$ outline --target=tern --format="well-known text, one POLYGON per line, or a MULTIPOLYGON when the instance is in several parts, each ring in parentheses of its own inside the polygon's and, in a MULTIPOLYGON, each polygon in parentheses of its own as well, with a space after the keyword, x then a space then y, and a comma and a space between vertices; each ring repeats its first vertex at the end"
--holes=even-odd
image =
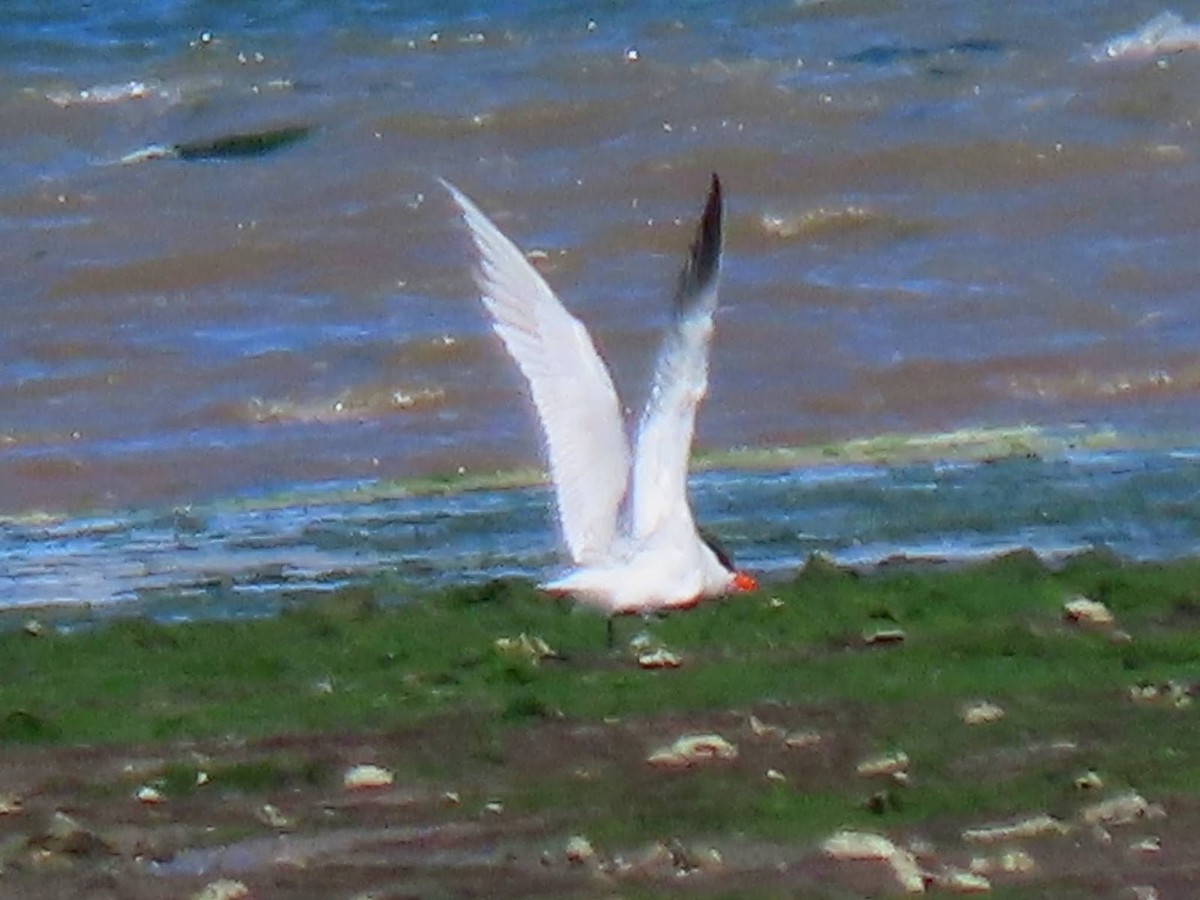
POLYGON ((567 310, 528 259, 469 198, 448 182, 442 182, 461 211, 479 256, 474 278, 493 327, 527 381, 540 422, 557 504, 558 521, 573 566, 563 575, 540 585, 541 590, 601 609, 611 616, 689 608, 703 599, 757 588, 756 579, 739 569, 712 538, 697 528, 687 495, 688 464, 698 406, 707 392, 709 348, 713 332, 722 249, 723 209, 720 180, 714 173, 704 209, 674 293, 671 320, 663 335, 647 403, 635 433, 632 454, 613 381, 585 326, 567 310))

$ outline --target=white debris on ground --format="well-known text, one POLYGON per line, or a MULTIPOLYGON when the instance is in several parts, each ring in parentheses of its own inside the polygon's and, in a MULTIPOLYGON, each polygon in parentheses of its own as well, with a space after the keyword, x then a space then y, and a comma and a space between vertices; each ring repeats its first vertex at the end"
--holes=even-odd
POLYGON ((856 771, 859 776, 866 777, 894 776, 907 772, 909 765, 909 758, 903 751, 874 757, 864 760, 857 765, 856 771))
POLYGON ((1070 832, 1071 827, 1059 820, 1046 814, 1041 814, 1011 822, 963 830, 962 837, 965 842, 983 844, 1007 842, 1053 835, 1063 835, 1070 832))
POLYGON ((1064 617, 1068 622, 1085 626, 1106 627, 1113 625, 1116 619, 1113 614, 1103 603, 1080 596, 1071 599, 1064 603, 1064 617))
POLYGON ((501 654, 524 659, 535 665, 544 659, 559 658, 559 654, 540 636, 532 635, 522 632, 516 638, 504 637, 497 638, 494 642, 494 646, 501 654))
POLYGON ((680 667, 683 661, 680 655, 672 651, 656 638, 648 632, 639 632, 630 639, 629 648, 639 666, 644 669, 671 669, 680 667))
POLYGON ((992 723, 1000 720, 1006 715, 1003 708, 996 704, 986 700, 980 700, 968 704, 961 710, 961 717, 964 723, 971 726, 992 723))
POLYGON ((164 803, 166 799, 165 795, 156 787, 152 785, 144 785, 139 788, 135 795, 136 799, 141 803, 145 805, 156 805, 164 803))
POLYGON ((887 837, 869 832, 841 831, 828 838, 822 845, 823 852, 833 859, 845 861, 876 861, 888 863, 901 887, 907 894, 925 893, 925 876, 912 852, 898 846, 887 837))
POLYGON ((1110 826, 1130 824, 1143 819, 1160 819, 1166 817, 1166 812, 1162 806, 1148 802, 1143 796, 1133 790, 1084 807, 1080 812, 1080 818, 1086 824, 1110 826))
POLYGON ((192 895, 191 900, 243 900, 250 897, 250 890, 243 882, 230 879, 222 879, 210 883, 196 893, 192 895))
POLYGON ((719 735, 713 734, 681 736, 671 744, 653 752, 646 760, 650 765, 661 768, 686 768, 699 764, 717 760, 730 760, 738 758, 737 747, 719 735))
POLYGON ((580 834, 568 838, 564 852, 564 856, 567 862, 576 865, 584 865, 594 863, 597 858, 597 854, 589 840, 580 834))
POLYGON ((981 874, 950 867, 938 871, 932 877, 932 884, 940 890, 950 893, 961 894, 987 893, 992 890, 991 883, 987 877, 981 874))
POLYGON ((371 764, 355 765, 347 770, 343 777, 343 786, 348 790, 368 790, 391 786, 395 780, 392 772, 380 766, 371 764))

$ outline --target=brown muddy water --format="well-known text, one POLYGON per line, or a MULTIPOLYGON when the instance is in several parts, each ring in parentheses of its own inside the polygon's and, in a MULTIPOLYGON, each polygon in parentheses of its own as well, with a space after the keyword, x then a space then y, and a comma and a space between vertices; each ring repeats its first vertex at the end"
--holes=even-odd
POLYGON ((670 290, 711 170, 721 173, 729 201, 727 253, 710 396, 698 422, 701 448, 767 448, 880 434, 1003 425, 1114 427, 1174 446, 1193 446, 1200 385, 1200 270, 1199 41, 1188 21, 1162 20, 1156 3, 908 3, 895 0, 607 5, 577 9, 558 4, 287 4, 161 3, 130 10, 81 11, 66 5, 16 2, 0 50, 0 514, 167 508, 300 487, 536 465, 539 444, 519 379, 490 334, 470 281, 471 250, 437 176, 454 181, 539 260, 549 282, 591 327, 631 408, 637 409, 670 290))

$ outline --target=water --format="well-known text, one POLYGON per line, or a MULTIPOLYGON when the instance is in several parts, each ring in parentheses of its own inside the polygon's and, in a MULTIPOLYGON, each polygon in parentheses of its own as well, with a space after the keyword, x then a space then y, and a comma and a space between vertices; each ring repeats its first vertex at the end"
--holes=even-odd
MULTIPOLYGON (((145 512, 0 526, 0 558, 12 585, 6 607, 18 614, 33 607, 91 607, 96 616, 135 610, 165 618, 262 614, 294 599, 385 571, 396 581, 400 598, 422 589, 506 576, 545 578, 561 563, 553 542, 549 490, 534 488, 435 496, 330 496, 322 502, 279 506, 225 503, 164 514, 145 512)), ((900 555, 907 559, 964 560, 1028 548, 1051 560, 1099 546, 1138 559, 1164 559, 1200 551, 1200 469, 1189 452, 1071 452, 1058 459, 1014 458, 985 464, 927 463, 885 467, 859 464, 760 472, 713 471, 696 476, 693 486, 697 516, 726 542, 742 564, 770 581, 794 571, 812 553, 822 553, 846 565, 870 566, 900 555)))
MULTIPOLYGON (((205 564, 182 564, 171 512, 276 491, 528 465, 539 453, 519 379, 492 339, 472 291, 469 246, 435 175, 455 181, 526 248, 546 251, 546 277, 591 326, 631 409, 639 404, 665 302, 711 169, 721 173, 730 203, 727 256, 710 397, 700 415, 701 447, 777 447, 877 434, 1019 424, 1113 428, 1157 447, 1136 464, 1174 472, 1176 498, 1116 517, 1111 527, 1057 532, 1010 489, 988 493, 992 469, 964 469, 979 521, 938 530, 904 516, 904 476, 895 472, 806 544, 811 522, 791 523, 762 545, 755 503, 773 480, 726 473, 724 527, 766 569, 788 565, 816 545, 850 558, 940 547, 950 556, 977 543, 1067 545, 1106 539, 1141 554, 1161 545, 1191 553, 1191 462, 1168 451, 1197 445, 1200 176, 1196 130, 1200 53, 1187 39, 1114 61, 1106 51, 1164 10, 1147 2, 891 2, 603 3, 175 2, 105 5, 20 0, 7 5, 0 54, 0 515, 51 514, 63 534, 12 524, 0 537, 11 603, 124 597, 222 570, 223 534, 258 540, 259 557, 228 563, 257 583, 342 569, 346 552, 374 565, 416 559, 430 580, 502 570, 537 571, 554 561, 542 495, 515 495, 501 502, 518 523, 513 544, 401 541, 407 505, 362 511, 319 504, 322 526, 362 535, 353 551, 311 547, 293 560, 294 535, 314 526, 303 507, 231 522, 207 516, 191 540, 205 564), (302 139, 261 154, 184 160, 162 150, 297 126, 302 139), (131 582, 139 553, 157 562, 131 582)), ((1080 476, 1070 460, 1050 460, 1028 477, 1069 486, 1080 476)), ((476 499, 439 500, 419 515, 466 517, 476 499)))

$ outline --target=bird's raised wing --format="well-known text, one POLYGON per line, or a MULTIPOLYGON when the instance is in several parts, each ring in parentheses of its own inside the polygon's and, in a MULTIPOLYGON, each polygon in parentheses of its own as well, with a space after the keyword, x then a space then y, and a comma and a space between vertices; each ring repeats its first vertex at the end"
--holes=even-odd
POLYGON ((617 530, 618 515, 629 481, 629 448, 613 382, 585 327, 566 310, 522 253, 460 190, 442 181, 461 210, 479 254, 476 278, 484 305, 494 318, 494 328, 527 380, 543 430, 562 531, 572 559, 579 565, 600 559, 609 551, 617 530))
POLYGON ((697 407, 707 391, 708 355, 717 300, 722 241, 722 202, 720 182, 714 173, 706 204, 689 255, 679 278, 674 299, 673 317, 662 341, 649 397, 638 429, 633 467, 632 500, 632 533, 635 538, 644 538, 666 526, 692 526, 693 522, 687 498, 687 473, 697 407))

